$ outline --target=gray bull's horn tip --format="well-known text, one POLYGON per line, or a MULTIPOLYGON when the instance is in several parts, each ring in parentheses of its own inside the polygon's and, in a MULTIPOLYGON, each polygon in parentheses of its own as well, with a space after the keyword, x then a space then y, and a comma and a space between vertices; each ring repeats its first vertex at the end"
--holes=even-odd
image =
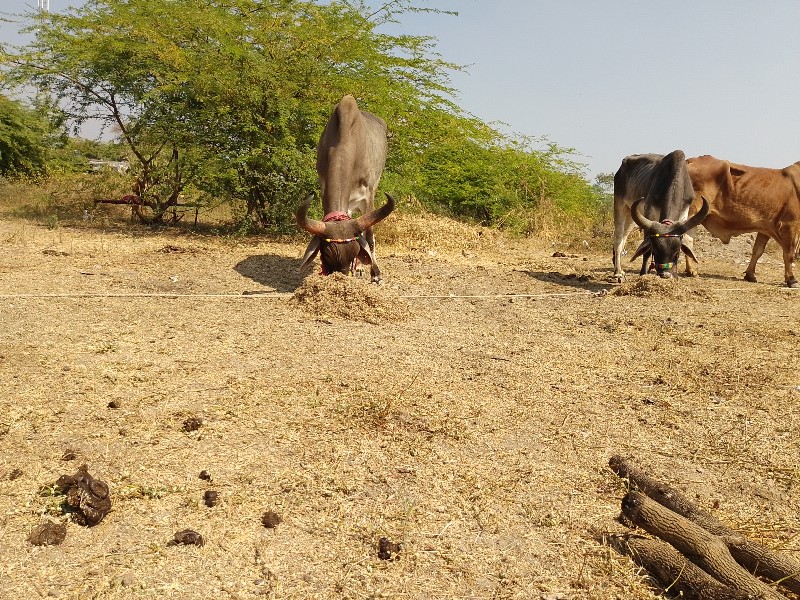
POLYGON ((694 215, 673 225, 671 229, 671 233, 681 235, 699 225, 704 221, 707 216, 710 209, 710 205, 705 197, 701 196, 703 202, 700 210, 694 215))
POLYGON ((314 193, 310 193, 305 199, 298 208, 295 215, 298 226, 302 229, 313 235, 324 235, 326 230, 324 223, 307 217, 307 212, 314 197, 314 193))
POLYGON ((376 209, 365 215, 360 216, 356 221, 358 230, 363 231, 372 227, 387 217, 395 208, 395 202, 392 196, 387 193, 387 202, 378 209, 376 209))
POLYGON ((654 227, 655 223, 643 215, 640 210, 640 206, 644 199, 645 198, 640 198, 634 202, 631 207, 631 216, 633 220, 638 226, 644 230, 648 230, 654 227))

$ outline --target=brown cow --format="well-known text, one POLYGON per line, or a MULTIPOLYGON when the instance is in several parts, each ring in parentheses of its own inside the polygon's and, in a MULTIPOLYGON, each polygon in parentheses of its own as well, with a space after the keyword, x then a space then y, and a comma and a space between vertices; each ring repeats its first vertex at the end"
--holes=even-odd
POLYGON ((317 170, 322 192, 323 222, 308 218, 307 213, 313 194, 308 196, 296 213, 298 225, 314 236, 304 255, 303 266, 320 253, 323 273, 341 272, 349 275, 356 259, 371 266, 372 282, 380 282, 381 274, 375 259, 375 241, 372 227, 390 214, 394 208, 394 200, 387 194, 388 202, 378 210, 374 210, 375 193, 383 171, 388 149, 386 124, 381 118, 359 109, 353 96, 347 95, 335 107, 317 147, 317 170), (357 219, 350 218, 356 210, 362 214, 357 219))
MULTIPOLYGON (((688 171, 696 194, 690 213, 699 209, 702 195, 709 200, 710 208, 708 215, 702 224, 714 236, 727 244, 733 236, 753 232, 757 233, 750 262, 744 277, 747 281, 756 282, 755 265, 763 253, 768 239, 773 238, 783 249, 786 284, 792 288, 800 288, 793 274, 793 261, 800 248, 800 161, 782 169, 760 168, 736 164, 707 155, 687 160, 688 171)), ((687 271, 694 274, 687 257, 687 271)))

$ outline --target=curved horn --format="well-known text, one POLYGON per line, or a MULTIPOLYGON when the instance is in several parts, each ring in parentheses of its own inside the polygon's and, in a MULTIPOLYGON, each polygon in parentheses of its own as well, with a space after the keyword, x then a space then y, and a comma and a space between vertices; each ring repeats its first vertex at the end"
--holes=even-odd
POLYGON ((708 214, 710 207, 707 199, 703 196, 701 196, 703 204, 700 210, 696 214, 684 221, 678 222, 671 229, 670 233, 680 235, 702 223, 708 214))
POLYGON ((395 201, 392 196, 386 193, 387 201, 381 208, 372 211, 364 215, 358 217, 356 221, 359 232, 372 227, 387 217, 395 208, 395 201))
POLYGON ((653 228, 658 224, 655 222, 650 220, 643 215, 639 209, 639 207, 644 198, 642 197, 634 202, 631 208, 631 216, 634 222, 641 228, 646 231, 653 228))
POLYGON ((326 231, 325 223, 314 220, 307 217, 307 212, 311 202, 314 197, 314 193, 308 195, 296 211, 295 215, 298 226, 302 229, 314 235, 324 235, 326 231))

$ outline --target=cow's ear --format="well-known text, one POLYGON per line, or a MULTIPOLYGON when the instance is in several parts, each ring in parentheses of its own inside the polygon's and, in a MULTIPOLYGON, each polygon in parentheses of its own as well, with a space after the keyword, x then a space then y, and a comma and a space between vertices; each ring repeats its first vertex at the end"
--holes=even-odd
POLYGON ((699 262, 694 255, 692 250, 687 246, 685 244, 681 244, 681 249, 683 253, 692 259, 696 262, 699 262))
POLYGON ((359 250, 357 257, 361 264, 368 265, 373 265, 373 257, 371 253, 366 251, 363 248, 359 250))
POLYGON ((362 234, 355 236, 361 248, 359 252, 359 260, 364 264, 370 264, 370 265, 374 263, 374 257, 371 249, 368 243, 362 234))
POLYGON ((318 252, 320 247, 320 239, 314 235, 305 252, 300 268, 302 270, 306 265, 312 261, 318 252))
POLYGON ((633 261, 647 252, 651 251, 651 245, 649 237, 646 237, 644 241, 640 245, 637 249, 635 253, 630 260, 633 261))

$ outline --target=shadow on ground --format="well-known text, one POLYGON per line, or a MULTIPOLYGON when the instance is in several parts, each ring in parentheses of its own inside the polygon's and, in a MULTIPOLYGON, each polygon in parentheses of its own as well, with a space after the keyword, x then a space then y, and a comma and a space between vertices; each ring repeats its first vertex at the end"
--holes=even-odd
POLYGON ((592 292, 607 291, 613 288, 614 286, 609 277, 594 274, 590 275, 564 274, 553 271, 548 272, 527 270, 524 273, 533 278, 543 282, 556 284, 592 292))
MULTIPOLYGON (((305 277, 300 271, 301 259, 294 259, 276 255, 267 254, 251 256, 241 261, 234 266, 234 270, 241 275, 261 285, 279 292, 292 292, 299 287, 305 277)), ((259 293, 265 290, 253 290, 249 293, 259 293)))

